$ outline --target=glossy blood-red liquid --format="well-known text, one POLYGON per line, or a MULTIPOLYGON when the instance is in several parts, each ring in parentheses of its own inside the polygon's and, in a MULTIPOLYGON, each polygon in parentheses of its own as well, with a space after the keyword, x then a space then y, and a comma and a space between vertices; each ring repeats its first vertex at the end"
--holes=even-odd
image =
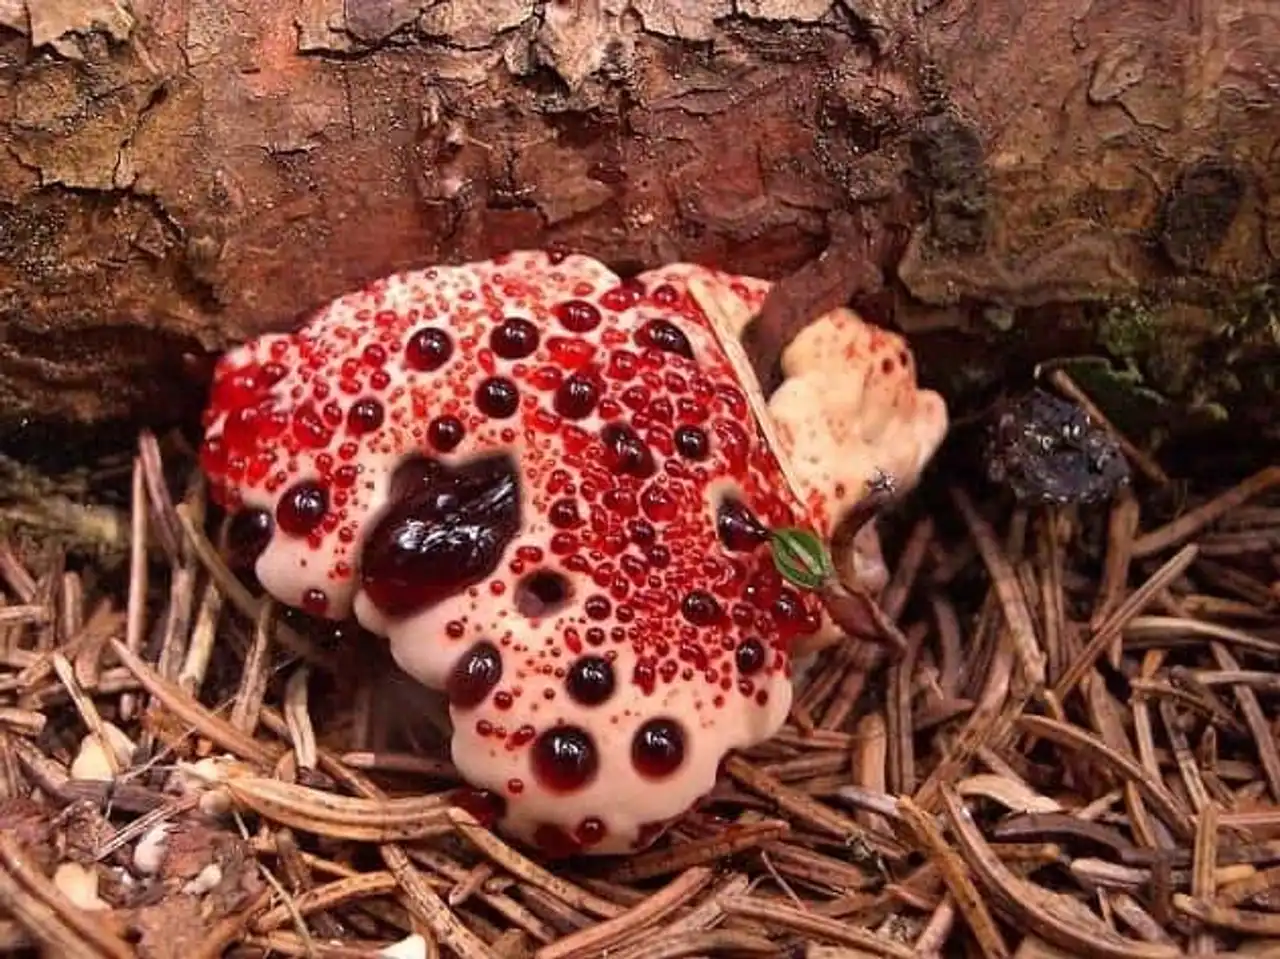
POLYGON ((500 650, 491 642, 483 639, 470 648, 455 665, 446 682, 446 692, 451 705, 460 709, 473 708, 481 703, 502 678, 503 664, 500 650))
POLYGON ((683 763, 685 748, 683 728, 673 720, 661 718, 647 721, 635 734, 632 747, 632 762, 637 771, 646 778, 663 778, 673 773, 683 763))
POLYGON ((544 732, 533 745, 531 758, 533 771, 545 788, 554 792, 568 792, 582 788, 593 779, 598 769, 599 757, 594 741, 587 731, 574 726, 557 726, 544 732))
POLYGON ((570 668, 566 677, 566 689, 572 698, 583 705, 594 706, 599 705, 607 701, 613 693, 615 686, 614 670, 610 662, 602 656, 582 656, 570 668))
POLYGON ((276 507, 276 523, 280 530, 289 535, 301 537, 308 535, 319 527, 328 510, 329 500, 327 488, 318 483, 307 480, 294 485, 286 491, 276 507))
POLYGON ((403 617, 422 610, 489 577, 497 567, 505 548, 520 527, 519 470, 508 456, 492 456, 430 474, 400 500, 392 503, 371 529, 363 545, 360 562, 362 587, 375 606, 388 616, 403 617))
POLYGON ((733 551, 748 552, 754 550, 768 539, 768 531, 751 512, 746 506, 736 499, 727 498, 720 503, 717 512, 717 531, 720 539, 726 548, 733 551))

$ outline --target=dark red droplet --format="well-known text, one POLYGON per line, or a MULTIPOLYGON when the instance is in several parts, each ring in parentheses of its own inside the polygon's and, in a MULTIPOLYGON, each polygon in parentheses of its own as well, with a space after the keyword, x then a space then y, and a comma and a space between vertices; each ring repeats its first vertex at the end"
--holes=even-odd
POLYGON ((276 524, 282 532, 292 536, 304 537, 315 531, 320 525, 328 510, 329 502, 328 491, 323 485, 309 481, 303 481, 287 489, 276 507, 276 524))
POLYGON ((350 408, 347 415, 347 424, 349 432, 356 435, 363 435, 374 431, 380 427, 384 420, 384 409, 382 403, 373 397, 366 397, 355 402, 350 408))
POLYGON ((328 610, 329 600, 327 595, 322 589, 310 588, 303 593, 301 605, 304 611, 315 616, 324 616, 328 610))
POLYGON ((635 334, 636 341, 642 345, 693 359, 694 354, 688 338, 677 326, 667 320, 654 318, 646 322, 635 334))
POLYGON ((709 452, 709 442, 706 432, 700 428, 686 424, 676 428, 674 435, 674 440, 677 451, 685 458, 697 461, 705 459, 709 452))
POLYGON ((576 333, 583 333, 594 329, 601 321, 601 314, 595 306, 583 300, 569 300, 556 304, 551 311, 565 328, 576 333))
POLYGON ((600 298, 601 305, 610 310, 617 311, 625 310, 635 304, 644 294, 643 285, 634 279, 625 280, 619 285, 611 288, 603 293, 600 298))
POLYGON ((551 525, 559 529, 570 529, 581 523, 577 503, 574 499, 561 499, 553 502, 548 512, 548 519, 551 525))
POLYGON ((428 425, 427 435, 429 443, 436 449, 442 452, 452 451, 461 441, 465 433, 464 425, 458 417, 446 414, 432 419, 428 425))
POLYGON ((292 420, 292 435, 305 449, 324 449, 333 438, 333 431, 324 421, 311 402, 307 401, 295 409, 292 420))
POLYGON ((607 619, 612 611, 612 605, 607 597, 599 595, 594 595, 587 598, 584 604, 584 611, 591 620, 601 621, 607 619))
POLYGON ((638 772, 646 778, 661 778, 672 774, 683 762, 685 749, 683 728, 672 719, 660 718, 647 721, 636 733, 632 745, 632 762, 638 772))
POLYGON ((704 590, 694 589, 685 596, 681 604, 681 611, 686 620, 697 626, 707 626, 716 622, 722 617, 722 608, 714 596, 704 590))
POLYGON ((453 354, 453 341, 445 331, 430 327, 426 327, 415 332, 405 345, 405 362, 410 368, 421 371, 434 371, 443 366, 453 354))
POLYGON ((490 347, 497 356, 511 360, 527 357, 536 350, 540 339, 538 329, 531 321, 522 317, 508 317, 491 332, 490 339, 490 347))
POLYGON ((579 420, 591 414, 599 400, 601 391, 597 378, 579 372, 572 375, 561 383, 554 396, 554 407, 556 412, 566 419, 579 420))
POLYGON ((446 682, 446 691, 451 706, 461 709, 470 709, 480 704, 501 679, 503 671, 501 652, 494 644, 486 640, 482 640, 471 647, 456 663, 446 682))
POLYGON ((678 505, 676 500, 669 489, 655 484, 647 487, 641 495, 640 504, 646 516, 654 522, 670 522, 678 516, 678 505))
POLYGON ((772 611, 774 618, 783 629, 799 629, 804 625, 807 614, 803 603, 795 592, 784 588, 779 593, 773 604, 772 611))
POLYGON ((676 304, 680 298, 679 292, 673 285, 664 283, 655 288, 651 294, 654 302, 660 305, 669 306, 676 304))
POLYGON ((735 654, 735 662, 740 673, 744 675, 751 675, 759 671, 765 663, 766 653, 765 646, 756 638, 747 638, 740 643, 735 654))
POLYGON ((452 792, 449 797, 449 802, 453 805, 465 810, 487 828, 491 828, 506 814, 506 802, 502 795, 486 790, 463 788, 452 792))
POLYGON ((482 381, 475 393, 475 401, 478 409, 488 417, 496 419, 504 419, 513 415, 518 407, 519 393, 515 383, 504 377, 489 377, 482 381))
POLYGON ((596 817, 589 817, 581 821, 575 830, 575 836, 581 845, 586 846, 596 845, 607 836, 607 827, 601 819, 596 817))
POLYGON ((595 656, 582 656, 571 666, 566 677, 566 688, 571 698, 583 705, 592 706, 600 705, 610 698, 615 688, 614 671, 610 662, 603 657, 595 656))
POLYGON ((755 549, 768 539, 768 530, 741 501, 727 497, 720 504, 717 510, 717 532, 722 542, 728 550, 747 552, 755 549))
POLYGON ((482 457, 451 470, 423 457, 406 462, 433 464, 421 478, 400 494, 374 524, 363 543, 359 561, 362 585, 371 602, 387 616, 399 617, 415 613, 486 579, 497 567, 508 544, 520 527, 519 468, 509 456, 482 457))
POLYGON ((532 767, 535 774, 544 787, 554 792, 566 792, 582 788, 595 776, 599 765, 599 758, 593 739, 586 731, 574 726, 558 726, 542 732, 532 748, 532 767))
POLYGON ((266 384, 260 366, 252 363, 236 369, 229 369, 224 362, 219 362, 215 368, 209 406, 221 410, 233 410, 251 405, 259 400, 264 393, 266 384))
POLYGON ((601 436, 605 449, 605 465, 611 472, 641 478, 647 478, 655 472, 656 466, 652 453, 639 435, 631 427, 617 423, 610 423, 602 429, 601 436))
POLYGON ((269 544, 273 531, 273 522, 270 512, 258 509, 246 509, 235 514, 228 523, 226 540, 229 565, 234 569, 248 568, 254 564, 258 557, 269 544))

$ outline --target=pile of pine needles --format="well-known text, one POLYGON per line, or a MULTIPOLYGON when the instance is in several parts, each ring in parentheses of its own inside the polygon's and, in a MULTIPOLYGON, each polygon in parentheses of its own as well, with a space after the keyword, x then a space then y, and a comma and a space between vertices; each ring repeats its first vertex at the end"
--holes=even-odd
POLYGON ((1267 469, 1226 490, 1194 492, 1139 455, 1135 486, 1101 507, 1021 507, 986 490, 937 487, 902 539, 883 606, 908 640, 905 655, 888 662, 879 647, 851 642, 826 651, 801 688, 789 723, 773 741, 726 761, 717 790, 653 849, 626 859, 547 862, 514 847, 449 799, 458 786, 439 709, 414 698, 371 636, 321 626, 269 602, 225 566, 197 472, 177 496, 162 467, 160 443, 143 433, 133 465, 127 575, 112 575, 54 550, 0 546, 0 952, 72 957, 416 956, 657 959, 691 956, 793 957, 1074 956, 1144 959, 1224 953, 1280 956, 1280 759, 1275 742, 1280 691, 1280 468, 1267 469))

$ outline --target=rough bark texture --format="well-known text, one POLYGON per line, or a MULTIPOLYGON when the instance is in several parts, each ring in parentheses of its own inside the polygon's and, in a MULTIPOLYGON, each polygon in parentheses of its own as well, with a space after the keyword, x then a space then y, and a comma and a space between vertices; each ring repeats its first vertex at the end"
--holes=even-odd
POLYGON ((1280 273, 1280 13, 1276 0, 1040 0, 278 0, 0 0, 0 290, 0 422, 32 417, 93 423, 137 415, 156 422, 185 414, 201 401, 209 354, 250 333, 283 326, 348 287, 400 268, 554 242, 582 249, 624 269, 682 257, 777 279, 825 248, 836 216, 854 222, 884 287, 865 292, 862 304, 915 337, 926 376, 954 393, 1031 360, 1105 348, 1185 407, 1273 388, 1277 377, 1275 301, 1264 283, 1280 273))

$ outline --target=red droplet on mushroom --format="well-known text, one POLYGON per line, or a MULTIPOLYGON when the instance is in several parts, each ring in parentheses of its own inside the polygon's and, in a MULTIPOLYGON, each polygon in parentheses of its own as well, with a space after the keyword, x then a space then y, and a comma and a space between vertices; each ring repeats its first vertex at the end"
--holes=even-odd
POLYGON ((376 399, 369 397, 356 401, 349 410, 347 416, 348 432, 358 436, 375 431, 382 425, 384 418, 384 406, 376 399))
POLYGON ((585 706, 597 706, 607 701, 613 694, 615 685, 614 672, 611 663, 603 657, 587 655, 579 658, 569 669, 566 679, 566 690, 575 701, 585 706))
POLYGON ((698 461, 705 460, 709 453, 710 446, 707 434, 700 428, 686 424, 677 428, 674 435, 675 447, 679 454, 687 459, 698 461))
POLYGON ((602 318, 598 309, 591 304, 582 300, 571 300, 556 304, 552 312, 565 328, 576 333, 584 333, 594 330, 600 323, 602 318))
POLYGON ((460 709, 471 709, 480 704, 501 679, 503 672, 502 652, 491 642, 483 640, 474 645, 458 660, 447 681, 446 692, 451 706, 460 709))
POLYGON ((405 346, 404 356, 406 364, 412 369, 423 372, 435 371, 444 365, 453 354, 453 341, 446 332, 432 327, 425 327, 412 334, 405 346))
POLYGON ((746 552, 754 550, 768 539, 768 530, 741 501, 727 497, 720 504, 717 510, 717 531, 721 541, 728 550, 746 552))
POLYGON ((650 297, 657 304, 665 306, 672 306, 677 304, 680 299, 680 293, 675 287, 668 283, 664 283, 654 288, 650 297))
POLYGON ((529 356, 536 350, 540 340, 538 328, 528 319, 521 317, 508 317, 490 333, 490 347, 497 356, 511 361, 529 356))
POLYGON ((554 401, 554 409, 562 417, 572 420, 584 419, 593 412, 600 398, 601 388, 596 377, 584 373, 578 372, 565 379, 556 390, 554 401))
POLYGON ((656 523, 671 522, 678 514, 678 503, 670 491, 664 486, 652 484, 643 491, 640 500, 640 505, 648 519, 656 523))
POLYGON ((747 638, 740 643, 735 653, 735 662, 740 673, 746 676, 756 673, 765 665, 766 651, 763 644, 757 638, 747 638))
POLYGON ((519 479, 517 466, 506 456, 492 456, 451 469, 443 469, 409 495, 391 505, 372 528, 363 545, 360 564, 362 586, 374 605, 388 616, 401 617, 419 611, 487 578, 496 569, 506 545, 519 528, 519 479))
POLYGON ((448 452, 454 450, 465 435, 465 427, 461 420, 455 416, 447 414, 432 419, 428 425, 428 440, 435 449, 441 452, 448 452))
POLYGON ((657 468, 652 454, 641 438, 631 427, 616 423, 611 423, 602 428, 601 435, 605 451, 605 465, 611 472, 643 479, 652 475, 657 468))
POLYGON ((690 342, 684 332, 672 323, 662 319, 651 319, 635 333, 635 340, 641 345, 693 359, 694 355, 690 342))
POLYGON ((545 731, 536 740, 532 749, 532 767, 535 775, 544 787, 554 792, 569 792, 583 788, 595 777, 599 764, 599 756, 593 739, 587 731, 573 726, 558 726, 545 731))
POLYGON ((619 311, 627 309, 635 304, 644 294, 643 286, 633 280, 622 283, 605 291, 600 298, 601 305, 610 310, 619 311))
POLYGON ((596 845, 604 839, 608 831, 604 822, 599 817, 589 817, 581 821, 574 832, 574 836, 582 846, 587 847, 596 845))
POLYGON ((548 519, 552 526, 561 529, 572 529, 581 523, 577 502, 571 499, 561 499, 554 502, 548 511, 548 519))
POLYGON ((710 593, 700 589, 695 589, 688 592, 681 602, 681 612, 687 621, 696 626, 709 626, 718 622, 723 617, 723 611, 718 601, 710 593))
POLYGON ((480 412, 493 419, 504 419, 513 415, 518 408, 519 398, 518 388, 512 381, 504 377, 494 377, 484 379, 476 389, 475 402, 480 412))
POLYGON ((644 723, 636 733, 632 745, 631 762, 642 776, 652 779, 664 778, 675 772, 684 760, 685 750, 684 732, 680 725, 672 719, 658 718, 644 723))
POLYGON ((302 596, 302 609, 309 614, 316 616, 323 616, 327 613, 329 606, 329 599, 325 591, 315 588, 308 588, 302 596))
POLYGON ((305 449, 324 449, 332 439, 334 430, 324 422, 321 415, 309 401, 299 406, 294 413, 292 423, 292 435, 305 449))
POLYGON ((276 526, 285 534, 298 537, 304 537, 315 531, 324 519, 329 507, 329 498, 327 489, 318 483, 310 481, 303 481, 289 488, 281 499, 276 509, 276 526))
POLYGON ((235 369, 226 368, 221 362, 216 368, 210 396, 210 406, 216 409, 233 410, 253 405, 260 399, 273 381, 264 372, 263 367, 256 363, 251 363, 235 369))

